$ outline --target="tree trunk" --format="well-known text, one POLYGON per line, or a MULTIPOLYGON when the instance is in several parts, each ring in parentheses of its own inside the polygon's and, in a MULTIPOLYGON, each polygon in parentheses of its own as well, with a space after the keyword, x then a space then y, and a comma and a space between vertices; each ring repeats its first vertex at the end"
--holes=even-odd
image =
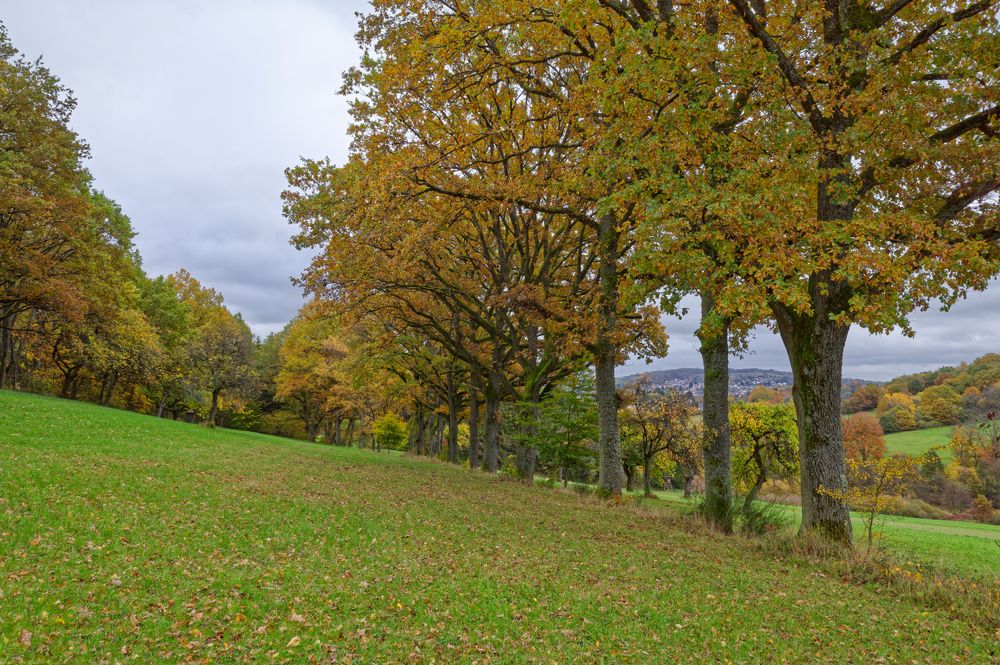
POLYGON ((644 461, 643 472, 643 484, 644 496, 648 497, 652 496, 651 485, 651 472, 650 468, 653 460, 651 458, 644 461))
MULTIPOLYGON (((478 389, 479 379, 474 379, 470 382, 469 389, 469 463, 471 469, 477 469, 479 465, 479 404, 478 389)), ((474 366, 471 371, 475 374, 479 370, 474 366)))
POLYGON ((210 427, 214 427, 218 410, 218 400, 221 389, 215 389, 212 393, 211 405, 208 420, 208 424, 210 427))
POLYGON ((756 499, 763 486, 766 481, 767 476, 764 470, 764 465, 759 453, 759 448, 754 451, 754 457, 758 465, 759 470, 756 476, 754 484, 745 497, 743 507, 744 513, 748 510, 756 499))
POLYGON ((353 446, 353 440, 355 421, 353 417, 348 418, 348 424, 346 434, 345 436, 346 440, 346 446, 349 447, 353 446))
POLYGON ((599 274, 601 299, 598 311, 599 316, 598 331, 594 354, 596 399, 599 424, 599 490, 609 496, 621 496, 623 471, 619 437, 617 396, 614 373, 617 362, 617 348, 612 338, 617 326, 618 286, 618 236, 615 217, 609 214, 601 217, 599 221, 598 235, 600 259, 599 274))
POLYGON ((635 478, 636 472, 634 468, 625 465, 623 469, 625 475, 626 481, 625 491, 629 492, 633 492, 635 488, 635 478))
POLYGON ((415 454, 419 454, 419 441, 420 431, 422 427, 422 415, 419 410, 415 410, 412 416, 410 429, 409 448, 410 453, 415 454))
POLYGON ((438 457, 441 449, 442 431, 442 418, 440 414, 436 412, 433 415, 433 422, 430 445, 430 453, 432 457, 438 457))
POLYGON ((774 308, 779 330, 789 358, 793 374, 793 396, 798 420, 802 516, 802 531, 813 530, 834 541, 850 545, 852 539, 852 529, 848 507, 845 501, 828 495, 822 490, 846 490, 847 484, 841 426, 841 391, 843 352, 850 326, 831 321, 823 297, 814 297, 815 308, 813 315, 799 315, 779 306, 774 308))
POLYGON ((447 387, 448 429, 447 456, 447 461, 456 465, 458 461, 458 400, 457 389, 454 377, 454 369, 448 372, 447 387))
POLYGON ((531 416, 525 419, 520 427, 524 443, 520 443, 516 446, 515 453, 516 466, 518 470, 521 481, 529 485, 533 484, 538 454, 538 449, 529 442, 534 442, 541 416, 540 395, 535 394, 524 404, 531 416))
POLYGON ((64 398, 71 398, 72 392, 73 384, 77 375, 77 371, 75 368, 71 368, 65 372, 62 384, 59 393, 59 397, 64 398))
POLYGON ((487 472, 496 473, 499 469, 499 444, 500 422, 500 380, 495 371, 491 371, 485 397, 485 448, 484 467, 487 472))
POLYGON ((0 320, 0 352, 0 389, 7 388, 8 360, 8 356, 12 350, 10 326, 10 316, 0 320))
POLYGON ((714 302, 710 294, 702 293, 702 327, 699 332, 700 346, 704 369, 703 432, 703 450, 705 481, 704 515, 708 520, 724 533, 732 533, 732 500, 731 456, 729 414, 728 321, 718 321, 714 311, 714 302))
POLYGON ((516 465, 519 473, 521 482, 529 485, 533 484, 538 451, 536 447, 524 445, 517 445, 515 451, 516 465))

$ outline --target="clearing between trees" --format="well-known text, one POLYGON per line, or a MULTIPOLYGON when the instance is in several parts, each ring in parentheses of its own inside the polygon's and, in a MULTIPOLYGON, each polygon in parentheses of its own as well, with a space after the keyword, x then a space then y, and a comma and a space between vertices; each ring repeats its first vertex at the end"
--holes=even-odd
POLYGON ((53 398, 0 391, 0 660, 35 662, 138 662, 206 660, 296 662, 595 662, 728 662, 875 662, 994 662, 999 647, 992 629, 891 587, 844 582, 822 563, 767 552, 755 542, 712 534, 666 506, 655 509, 611 504, 569 492, 523 485, 433 462, 182 423, 53 398))

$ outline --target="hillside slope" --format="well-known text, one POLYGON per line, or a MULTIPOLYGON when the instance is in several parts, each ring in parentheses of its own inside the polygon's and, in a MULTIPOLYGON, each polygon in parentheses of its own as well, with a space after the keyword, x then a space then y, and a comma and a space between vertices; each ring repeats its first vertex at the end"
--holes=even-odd
POLYGON ((142 662, 200 660, 302 662, 519 662, 527 661, 698 662, 911 662, 989 662, 997 643, 985 631, 882 590, 859 587, 830 578, 809 564, 771 558, 737 538, 711 538, 681 521, 552 490, 529 488, 438 464, 183 424, 78 403, 0 392, 0 661, 142 662))

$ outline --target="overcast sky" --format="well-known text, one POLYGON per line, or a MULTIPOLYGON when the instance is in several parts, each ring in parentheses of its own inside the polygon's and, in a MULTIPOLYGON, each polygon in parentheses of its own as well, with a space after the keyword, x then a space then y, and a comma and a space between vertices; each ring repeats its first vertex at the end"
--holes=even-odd
MULTIPOLYGON (((346 101, 336 94, 344 70, 358 61, 355 13, 367 4, 357 0, 0 0, 0 14, 16 47, 31 57, 41 56, 80 101, 72 125, 92 146, 90 166, 98 187, 120 203, 135 225, 146 271, 154 275, 186 268, 204 283, 220 290, 231 308, 242 313, 255 332, 262 335, 280 329, 297 311, 303 298, 289 280, 309 261, 287 243, 292 229, 281 216, 280 193, 285 185, 283 170, 303 156, 344 162, 348 149, 346 101)), ((848 341, 844 375, 877 380, 967 360, 999 349, 1000 284, 946 313, 916 313, 914 340, 897 335, 873 337, 855 328, 848 341)), ((624 373, 652 368, 701 366, 693 331, 698 321, 667 319, 671 354, 651 365, 633 361, 621 369, 624 373)), ((734 366, 787 369, 788 363, 779 339, 761 330, 748 357, 733 360, 734 366)))

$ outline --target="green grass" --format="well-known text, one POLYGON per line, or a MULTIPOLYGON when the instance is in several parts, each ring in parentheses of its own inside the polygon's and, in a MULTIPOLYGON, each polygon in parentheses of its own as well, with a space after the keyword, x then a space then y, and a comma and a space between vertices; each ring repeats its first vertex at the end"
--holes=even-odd
MULTIPOLYGON (((1000 569, 1000 526, 964 521, 939 520, 894 516, 886 516, 877 522, 875 532, 881 535, 880 544, 897 557, 937 569, 985 579, 996 578, 1000 569)), ((683 498, 682 492, 656 492, 667 505, 689 510, 695 505, 693 500, 683 498)), ((790 527, 796 530, 801 520, 801 509, 797 506, 782 505, 777 507, 787 519, 790 527)), ((851 513, 856 542, 864 544, 865 530, 860 513, 851 513)))
POLYGON ((952 452, 949 445, 954 427, 950 425, 889 434, 885 436, 887 451, 891 454, 903 454, 913 456, 920 455, 935 446, 944 446, 937 452, 946 466, 952 459, 952 452))
POLYGON ((0 662, 98 662, 574 662, 993 662, 997 639, 986 630, 881 587, 844 583, 815 564, 774 557, 740 538, 712 537, 671 513, 619 507, 558 491, 526 487, 436 463, 195 426, 47 398, 0 392, 0 662))

